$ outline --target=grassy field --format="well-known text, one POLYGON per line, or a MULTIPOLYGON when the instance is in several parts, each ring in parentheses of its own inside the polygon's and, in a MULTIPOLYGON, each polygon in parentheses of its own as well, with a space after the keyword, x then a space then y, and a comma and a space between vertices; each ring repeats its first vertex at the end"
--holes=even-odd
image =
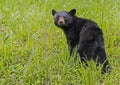
POLYGON ((0 0, 0 85, 120 85, 120 0, 0 0), (54 24, 53 17, 51 11, 53 8, 57 10, 64 10, 68 11, 72 9, 72 8, 76 8, 77 12, 76 16, 92 19, 99 25, 103 31, 104 35, 106 52, 110 63, 112 66, 112 70, 111 74, 100 75, 100 70, 96 70, 95 65, 93 61, 89 62, 89 68, 84 68, 79 62, 79 56, 77 60, 74 59, 74 56, 70 58, 64 34, 61 29, 57 28, 54 24))

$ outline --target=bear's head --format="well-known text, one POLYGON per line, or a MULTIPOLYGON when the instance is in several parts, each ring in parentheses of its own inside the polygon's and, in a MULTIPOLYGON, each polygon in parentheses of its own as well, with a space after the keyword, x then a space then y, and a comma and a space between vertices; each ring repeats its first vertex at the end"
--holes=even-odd
POLYGON ((73 9, 68 12, 64 11, 57 12, 57 11, 53 9, 52 12, 52 14, 54 18, 55 25, 62 28, 64 27, 68 27, 73 24, 73 19, 75 15, 76 11, 76 9, 73 9))

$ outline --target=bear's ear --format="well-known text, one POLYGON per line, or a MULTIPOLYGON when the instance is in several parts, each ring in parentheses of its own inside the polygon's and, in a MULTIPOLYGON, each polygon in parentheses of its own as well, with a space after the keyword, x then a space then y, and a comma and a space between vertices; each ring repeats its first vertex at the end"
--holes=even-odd
POLYGON ((52 9, 52 14, 53 16, 58 12, 56 10, 52 9))
POLYGON ((75 15, 76 13, 76 9, 73 9, 68 12, 72 15, 75 15))

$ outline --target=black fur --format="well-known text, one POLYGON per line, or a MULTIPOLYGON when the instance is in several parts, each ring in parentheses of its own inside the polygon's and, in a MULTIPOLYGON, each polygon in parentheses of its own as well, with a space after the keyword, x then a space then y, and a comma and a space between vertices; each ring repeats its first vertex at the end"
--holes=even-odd
POLYGON ((81 61, 84 62, 87 60, 94 59, 92 60, 97 61, 97 65, 102 64, 103 64, 102 74, 103 72, 104 74, 107 70, 107 65, 109 64, 107 59, 106 56, 104 45, 104 42, 103 35, 102 31, 95 22, 88 19, 80 18, 75 16, 76 11, 77 10, 73 9, 68 12, 64 11, 56 12, 53 8, 52 13, 53 17, 54 15, 54 21, 56 26, 57 26, 63 30, 66 36, 67 41, 70 51, 70 55, 72 55, 73 50, 76 46, 78 47, 78 51, 77 52, 79 53, 81 61), (65 25, 62 25, 58 24, 59 18, 62 17, 63 17, 65 22, 65 25))

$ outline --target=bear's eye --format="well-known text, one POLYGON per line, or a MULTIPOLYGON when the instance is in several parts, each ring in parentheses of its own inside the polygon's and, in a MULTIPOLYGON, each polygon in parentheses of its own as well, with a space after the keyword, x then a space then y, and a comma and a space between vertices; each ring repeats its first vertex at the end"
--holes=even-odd
POLYGON ((60 16, 56 16, 57 20, 60 16))
POLYGON ((65 18, 67 17, 63 16, 64 19, 67 19, 65 18))

